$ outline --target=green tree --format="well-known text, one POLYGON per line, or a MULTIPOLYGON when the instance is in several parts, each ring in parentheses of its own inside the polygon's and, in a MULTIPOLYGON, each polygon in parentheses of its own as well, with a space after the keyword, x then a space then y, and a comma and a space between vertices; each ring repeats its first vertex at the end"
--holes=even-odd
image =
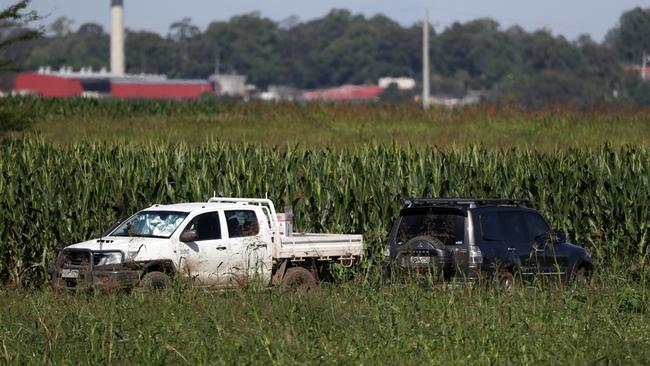
POLYGON ((133 73, 142 73, 157 74, 170 73, 174 68, 174 62, 169 56, 173 53, 172 42, 162 37, 156 33, 145 31, 127 31, 125 42, 125 52, 128 56, 126 59, 126 69, 133 73))
POLYGON ((637 7, 622 14, 619 20, 618 26, 609 31, 606 37, 606 43, 612 47, 618 54, 621 60, 630 63, 640 63, 643 53, 650 54, 650 8, 644 8, 637 7))
MULTIPOLYGON (((12 58, 3 58, 7 54, 3 53, 19 43, 35 39, 41 35, 42 29, 29 29, 29 23, 36 21, 40 17, 33 11, 28 11, 29 0, 23 0, 0 10, 0 56, 0 76, 4 76, 13 62, 12 58)), ((21 130, 29 127, 33 121, 33 112, 25 107, 21 108, 13 108, 6 103, 0 103, 0 135, 10 130, 21 130)))
MULTIPOLYGON (((42 30, 28 28, 29 24, 39 19, 39 16, 33 11, 27 11, 30 0, 22 0, 1 10, 0 11, 0 52, 18 43, 34 39, 38 37, 42 34, 42 30)), ((0 72, 12 64, 11 59, 4 59, 0 58, 0 72)))

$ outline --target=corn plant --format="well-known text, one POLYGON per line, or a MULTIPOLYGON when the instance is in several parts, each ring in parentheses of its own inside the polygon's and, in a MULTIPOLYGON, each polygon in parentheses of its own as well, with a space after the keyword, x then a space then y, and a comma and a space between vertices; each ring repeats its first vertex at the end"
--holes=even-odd
POLYGON ((578 148, 547 153, 524 150, 491 151, 476 146, 459 149, 371 144, 348 150, 314 150, 292 146, 270 148, 251 144, 214 143, 191 147, 181 144, 152 143, 143 145, 108 143, 77 143, 59 146, 32 139, 3 140, 0 144, 0 282, 20 284, 40 284, 44 280, 47 266, 57 248, 100 235, 114 220, 104 205, 117 203, 124 204, 130 213, 153 204, 205 200, 215 192, 220 196, 269 197, 280 207, 290 204, 294 207, 296 229, 300 231, 362 233, 366 237, 368 263, 380 260, 384 241, 399 207, 399 198, 406 196, 447 197, 513 197, 527 199, 549 219, 554 227, 568 230, 573 241, 587 246, 603 265, 617 261, 646 263, 649 254, 650 192, 650 148, 630 146, 615 149, 607 145, 591 150, 578 148))

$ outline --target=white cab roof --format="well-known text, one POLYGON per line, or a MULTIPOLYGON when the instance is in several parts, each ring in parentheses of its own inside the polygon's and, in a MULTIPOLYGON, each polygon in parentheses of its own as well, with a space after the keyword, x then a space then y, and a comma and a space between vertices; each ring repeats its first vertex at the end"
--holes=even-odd
POLYGON ((142 211, 165 211, 190 212, 202 210, 231 209, 241 209, 243 208, 254 209, 259 206, 242 204, 228 203, 227 204, 221 203, 197 202, 193 203, 183 203, 164 205, 156 204, 142 211))

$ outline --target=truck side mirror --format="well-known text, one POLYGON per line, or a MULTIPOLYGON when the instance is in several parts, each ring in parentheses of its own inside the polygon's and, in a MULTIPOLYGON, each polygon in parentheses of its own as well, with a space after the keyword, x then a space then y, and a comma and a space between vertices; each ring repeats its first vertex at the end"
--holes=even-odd
POLYGON ((183 242, 193 242, 197 240, 198 239, 198 235, 196 231, 197 230, 185 230, 180 236, 180 241, 183 242))

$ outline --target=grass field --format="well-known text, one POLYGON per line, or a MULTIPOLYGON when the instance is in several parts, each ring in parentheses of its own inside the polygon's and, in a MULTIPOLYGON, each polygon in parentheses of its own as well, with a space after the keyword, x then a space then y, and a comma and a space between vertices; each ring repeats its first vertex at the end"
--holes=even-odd
POLYGON ((471 108, 425 112, 407 106, 327 105, 143 102, 20 99, 8 98, 0 101, 34 116, 34 125, 25 132, 10 132, 0 144, 0 301, 0 364, 152 365, 173 364, 337 364, 412 364, 551 365, 650 364, 650 304, 648 227, 650 111, 525 111, 509 108, 471 108), (180 284, 164 293, 54 293, 43 287, 46 268, 56 247, 98 235, 112 218, 101 207, 107 203, 125 203, 131 211, 156 202, 204 199, 215 190, 223 195, 262 196, 267 193, 280 205, 293 204, 300 227, 312 231, 363 232, 369 245, 366 258, 378 258, 399 198, 408 195, 445 196, 517 197, 530 199, 558 228, 568 229, 575 240, 591 249, 600 267, 590 287, 576 289, 555 284, 532 284, 507 293, 491 287, 385 286, 374 280, 378 272, 370 259, 352 282, 327 284, 314 293, 281 295, 275 290, 250 289, 223 293, 207 292, 180 284), (483 144, 487 149, 471 147, 467 144, 483 144))
POLYGON ((7 364, 74 364, 83 365, 140 364, 144 365, 181 364, 202 365, 268 364, 273 365, 313 364, 351 365, 366 364, 404 365, 421 364, 547 365, 566 364, 579 365, 606 364, 647 365, 650 361, 650 320, 647 301, 650 294, 645 284, 612 277, 605 281, 596 280, 593 288, 577 289, 549 285, 521 288, 510 293, 480 286, 472 288, 372 287, 349 284, 325 286, 313 293, 281 295, 275 290, 249 290, 221 293, 210 293, 194 289, 174 289, 163 293, 135 294, 53 294, 46 290, 32 293, 8 292, 0 293, 0 358, 7 364))
MULTIPOLYGON (((81 141, 180 142, 196 145, 215 140, 234 142, 243 141, 270 146, 287 144, 301 144, 312 148, 335 147, 351 147, 368 143, 390 143, 445 147, 481 144, 490 149, 520 147, 547 151, 571 146, 596 147, 608 141, 615 146, 627 144, 646 145, 650 144, 650 110, 606 110, 576 111, 553 109, 526 111, 511 107, 470 107, 456 110, 438 109, 425 112, 412 105, 347 105, 239 103, 127 101, 9 99, 8 102, 36 113, 35 122, 28 135, 37 135, 50 142, 65 143, 81 141)), ((24 133, 12 133, 15 138, 24 133)))

